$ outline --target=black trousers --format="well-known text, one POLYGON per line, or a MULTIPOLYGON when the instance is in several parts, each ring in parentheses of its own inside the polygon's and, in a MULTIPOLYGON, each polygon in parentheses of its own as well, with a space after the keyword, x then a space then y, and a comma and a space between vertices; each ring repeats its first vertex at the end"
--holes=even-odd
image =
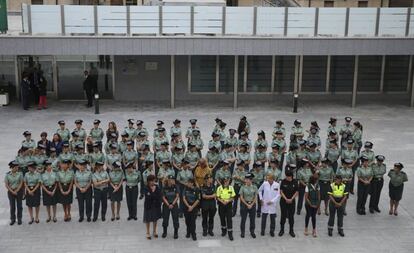
POLYGON ((9 201, 10 209, 10 219, 11 221, 15 221, 17 216, 17 220, 21 220, 22 218, 22 209, 23 211, 22 204, 23 191, 21 188, 20 191, 16 194, 18 195, 14 195, 9 192, 8 193, 7 192, 9 201), (17 210, 17 215, 16 213, 16 208, 17 210))
POLYGON ((378 209, 381 193, 383 186, 384 182, 383 178, 373 178, 373 179, 371 182, 371 195, 369 204, 369 208, 372 209, 378 209))
POLYGON ((299 185, 299 189, 298 191, 299 193, 297 207, 297 212, 300 213, 302 209, 304 200, 305 188, 306 187, 301 184, 299 185))
POLYGON ((261 232, 264 233, 266 229, 267 219, 268 216, 270 216, 270 232, 274 232, 275 230, 275 228, 276 214, 272 214, 264 213, 262 214, 261 225, 261 232))
POLYGON ((86 89, 85 91, 88 103, 87 101, 87 105, 89 106, 93 106, 93 95, 94 95, 92 90, 86 89))
POLYGON ((128 209, 128 213, 130 218, 136 218, 137 216, 137 206, 138 190, 138 186, 128 187, 130 186, 125 186, 126 200, 128 209))
POLYGON ((23 109, 25 109, 25 110, 29 108, 30 91, 22 90, 21 93, 21 100, 23 109))
POLYGON ((96 219, 98 218, 98 215, 100 207, 101 207, 101 217, 105 217, 107 209, 107 208, 108 188, 103 188, 105 189, 101 190, 94 188, 94 205, 93 218, 96 219))
POLYGON ((186 209, 184 213, 186 228, 187 226, 187 234, 194 235, 196 234, 196 220, 198 212, 197 207, 195 210, 194 208, 191 212, 186 209))
POLYGON ((359 162, 356 162, 354 166, 352 168, 353 176, 350 183, 350 192, 354 193, 352 192, 354 192, 355 177, 355 173, 357 169, 359 166, 359 162))
MULTIPOLYGON (((179 217, 178 219, 179 211, 178 206, 176 203, 172 209, 171 209, 163 203, 162 208, 162 216, 163 220, 162 225, 164 227, 168 227, 169 225, 169 218, 171 213, 171 215, 174 229, 178 229, 179 227, 179 217)), ((187 221, 186 219, 186 223, 187 225, 187 221)), ((194 222, 195 224, 195 219, 194 222)), ((188 225, 187 228, 188 230, 188 225)), ((194 229, 195 231, 195 228, 194 229)))
POLYGON ((309 222, 310 218, 312 222, 312 228, 315 229, 316 229, 316 216, 318 208, 316 208, 312 207, 307 204, 305 204, 306 213, 305 222, 305 226, 307 229, 309 222))
POLYGON ((91 186, 86 192, 82 193, 79 188, 76 188, 76 195, 78 200, 79 212, 79 217, 84 219, 85 209, 86 206, 86 217, 89 218, 91 217, 92 213, 92 191, 91 186))
MULTIPOLYGON (((257 214, 261 214, 261 202, 259 196, 258 194, 256 198, 257 198, 257 205, 256 212, 257 214)), ((258 189, 260 187, 259 185, 258 189)))
POLYGON ((239 197, 239 193, 241 186, 237 184, 234 185, 235 194, 236 194, 233 201, 232 212, 233 216, 236 215, 238 207, 239 197))
POLYGON ((232 225, 232 204, 231 202, 226 205, 223 205, 223 204, 219 202, 218 212, 219 212, 221 227, 223 229, 227 229, 228 231, 232 231, 233 226, 232 225))
POLYGON ((284 226, 286 222, 286 219, 288 219, 289 223, 290 230, 293 230, 294 223, 295 205, 296 204, 295 201, 291 201, 293 202, 289 204, 287 203, 282 199, 280 202, 281 214, 280 224, 281 226, 281 230, 284 230, 284 226))
POLYGON ((202 217, 202 225, 203 231, 213 231, 214 225, 214 217, 217 211, 216 207, 214 206, 210 207, 201 209, 202 217))
MULTIPOLYGON (((337 224, 338 230, 342 230, 343 226, 343 220, 345 208, 344 204, 340 207, 335 207, 335 206, 331 200, 329 203, 329 214, 328 229, 333 229, 335 220, 335 216, 337 216, 337 224)), ((339 203, 341 200, 339 199, 337 200, 335 200, 339 203)))
POLYGON ((254 206, 250 209, 246 208, 248 207, 242 203, 240 203, 240 208, 241 218, 240 229, 242 234, 244 234, 245 230, 245 226, 247 218, 248 215, 249 217, 249 229, 251 233, 254 233, 255 229, 256 208, 256 205, 252 205, 254 206))
POLYGON ((365 207, 367 199, 370 189, 370 184, 368 185, 363 184, 362 182, 358 181, 358 186, 357 191, 358 189, 357 202, 357 211, 365 211, 365 207))

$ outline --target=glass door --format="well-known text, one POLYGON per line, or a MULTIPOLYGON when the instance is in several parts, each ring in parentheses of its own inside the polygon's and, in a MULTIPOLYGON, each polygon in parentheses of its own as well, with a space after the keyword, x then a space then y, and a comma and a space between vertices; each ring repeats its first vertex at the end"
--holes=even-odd
POLYGON ((53 56, 33 56, 27 55, 25 56, 17 56, 18 65, 19 81, 20 83, 22 75, 26 71, 29 75, 33 75, 36 71, 46 79, 47 83, 47 89, 48 93, 55 93, 53 79, 53 56))

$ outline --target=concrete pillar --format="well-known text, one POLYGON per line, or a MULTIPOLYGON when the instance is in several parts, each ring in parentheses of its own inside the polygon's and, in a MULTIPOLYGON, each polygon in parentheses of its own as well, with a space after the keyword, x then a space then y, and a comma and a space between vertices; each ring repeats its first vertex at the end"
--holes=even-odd
POLYGON ((171 97, 170 99, 171 103, 170 106, 171 108, 175 108, 175 56, 173 55, 171 55, 171 76, 170 85, 171 83, 170 92, 171 97))
POLYGON ((234 84, 233 101, 233 108, 236 109, 237 109, 238 105, 238 67, 238 57, 236 54, 234 61, 234 84))
POLYGON ((358 74, 359 56, 357 55, 355 56, 354 71, 353 83, 352 98, 352 107, 354 108, 356 105, 357 87, 358 81, 358 74))

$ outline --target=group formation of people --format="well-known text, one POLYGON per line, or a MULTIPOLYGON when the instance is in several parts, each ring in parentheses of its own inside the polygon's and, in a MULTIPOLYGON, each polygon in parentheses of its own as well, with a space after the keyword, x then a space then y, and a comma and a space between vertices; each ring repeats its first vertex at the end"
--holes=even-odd
POLYGON ((75 190, 79 209, 79 222, 96 222, 100 216, 102 221, 106 220, 107 203, 109 198, 111 210, 111 221, 119 220, 121 205, 125 194, 128 210, 127 220, 138 220, 137 201, 144 198, 143 210, 143 221, 146 225, 147 239, 158 238, 157 221, 162 218, 163 238, 167 237, 170 216, 173 224, 173 238, 178 239, 179 219, 184 216, 186 228, 186 237, 196 240, 196 218, 202 215, 202 236, 214 236, 214 220, 217 210, 220 217, 221 235, 233 240, 233 217, 239 212, 241 216, 240 235, 244 239, 246 222, 248 217, 250 237, 256 238, 256 218, 261 218, 260 235, 266 235, 268 218, 270 222, 269 235, 275 237, 276 215, 280 206, 280 229, 278 235, 283 236, 285 232, 285 224, 288 219, 290 236, 295 237, 294 226, 294 215, 300 215, 304 205, 306 210, 304 234, 316 237, 316 217, 322 213, 328 216, 328 235, 332 236, 336 218, 338 234, 344 237, 343 218, 347 213, 347 200, 354 191, 355 179, 357 186, 357 197, 356 212, 365 216, 367 200, 369 196, 369 213, 380 213, 379 202, 386 173, 389 178, 390 215, 398 216, 398 205, 402 197, 404 184, 408 180, 402 163, 397 163, 387 172, 384 155, 374 154, 372 142, 362 142, 363 126, 358 122, 347 116, 343 125, 338 127, 336 118, 330 118, 327 133, 323 133, 315 120, 306 130, 299 120, 295 120, 289 135, 280 119, 276 121, 269 141, 264 131, 258 131, 253 142, 248 137, 253 135, 246 117, 242 115, 237 129, 226 129, 227 124, 217 117, 207 146, 208 151, 203 155, 204 143, 196 119, 191 119, 189 128, 182 129, 180 120, 174 120, 168 132, 162 120, 157 121, 150 143, 150 133, 144 126, 144 121, 129 119, 123 130, 118 130, 115 122, 109 122, 106 132, 100 126, 100 120, 94 120, 92 129, 88 132, 82 127, 83 120, 76 120, 73 132, 67 129, 65 121, 61 120, 50 141, 46 132, 42 132, 38 142, 32 139, 31 132, 25 131, 23 141, 15 159, 9 163, 10 171, 4 177, 10 203, 10 225, 22 224, 22 200, 25 200, 29 215, 29 224, 39 223, 39 211, 41 200, 47 211, 47 222, 56 222, 56 204, 62 204, 65 222, 71 222, 71 207, 75 190), (311 221, 312 231, 308 227, 311 221), (323 146, 322 138, 326 139, 323 146))

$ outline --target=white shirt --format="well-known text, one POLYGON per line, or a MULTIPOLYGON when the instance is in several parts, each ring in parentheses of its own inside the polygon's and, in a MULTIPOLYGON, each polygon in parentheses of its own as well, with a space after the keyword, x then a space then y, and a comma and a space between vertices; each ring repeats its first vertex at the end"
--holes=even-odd
POLYGON ((280 184, 275 181, 274 181, 271 186, 268 181, 265 181, 260 187, 258 191, 259 193, 259 199, 263 201, 263 206, 261 207, 261 211, 262 213, 271 214, 276 214, 276 211, 277 203, 280 198, 280 184))

